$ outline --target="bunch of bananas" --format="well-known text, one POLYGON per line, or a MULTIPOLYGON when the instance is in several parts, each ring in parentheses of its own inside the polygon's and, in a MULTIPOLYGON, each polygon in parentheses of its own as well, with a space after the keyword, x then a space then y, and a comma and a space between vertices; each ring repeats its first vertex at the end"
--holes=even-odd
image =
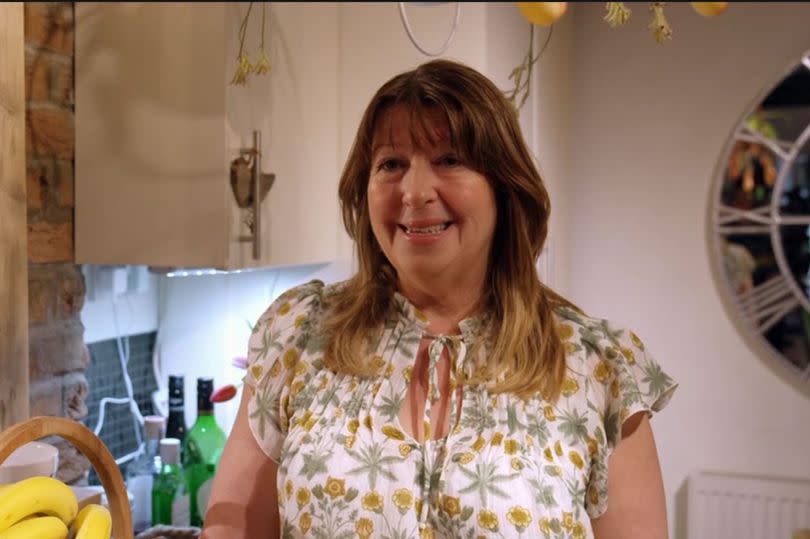
POLYGON ((77 497, 68 486, 59 480, 48 477, 34 477, 9 485, 0 485, 0 539, 66 539, 70 536, 80 539, 110 539, 112 523, 110 512, 106 507, 95 504, 87 505, 79 512, 77 497))

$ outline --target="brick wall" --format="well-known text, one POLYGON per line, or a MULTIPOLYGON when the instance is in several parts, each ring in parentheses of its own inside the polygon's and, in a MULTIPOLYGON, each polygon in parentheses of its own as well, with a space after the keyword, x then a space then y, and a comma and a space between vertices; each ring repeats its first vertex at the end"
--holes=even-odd
MULTIPOLYGON (((79 314, 84 303, 85 287, 80 268, 73 263, 74 188, 74 9, 72 2, 24 3, 25 56, 27 201, 28 205, 30 408, 31 415, 52 415, 80 419, 88 414, 84 401, 89 389, 84 373, 89 361, 89 354, 83 338, 84 330, 79 314)), ((49 441, 60 447, 60 479, 69 482, 80 480, 90 464, 66 442, 57 439, 49 441)))

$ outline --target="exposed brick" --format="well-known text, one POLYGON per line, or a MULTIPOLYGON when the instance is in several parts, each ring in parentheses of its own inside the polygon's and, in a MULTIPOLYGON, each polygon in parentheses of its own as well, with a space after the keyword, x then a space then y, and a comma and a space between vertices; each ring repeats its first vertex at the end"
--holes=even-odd
POLYGON ((27 110, 26 149, 27 153, 34 156, 49 155, 61 159, 73 160, 75 143, 74 114, 69 110, 50 107, 35 107, 29 106, 27 110))
POLYGON ((56 176, 57 180, 55 190, 55 200, 58 207, 65 208, 73 208, 75 204, 75 185, 74 180, 75 178, 73 164, 69 161, 58 161, 56 165, 56 176))
POLYGON ((71 3, 43 2, 25 2, 24 7, 24 33, 26 42, 49 50, 68 54, 72 54, 74 49, 74 31, 72 7, 71 3))
POLYGON ((84 330, 81 320, 77 317, 72 320, 40 327, 34 327, 29 330, 29 349, 30 381, 37 381, 74 371, 84 371, 89 364, 90 360, 89 352, 83 338, 84 330))
POLYGON ((26 187, 27 207, 30 209, 39 209, 43 208, 45 203, 44 198, 47 186, 47 172, 44 164, 31 164, 27 167, 26 182, 26 187))
MULTIPOLYGON (((77 315, 83 308, 86 289, 83 275, 77 266, 73 266, 60 275, 61 281, 58 291, 55 313, 56 318, 61 319, 68 319, 77 315)), ((83 326, 79 337, 80 341, 83 334, 83 326)))
POLYGON ((51 98, 50 71, 49 57, 40 51, 34 51, 27 49, 25 53, 25 98, 26 102, 35 101, 45 101, 51 98))
POLYGON ((64 406, 62 394, 62 382, 61 378, 48 378, 48 379, 37 381, 32 381, 29 386, 30 412, 31 416, 64 416, 64 406))
POLYGON ((63 392, 63 399, 66 417, 74 419, 80 419, 88 415, 88 411, 85 400, 89 392, 89 387, 84 373, 75 372, 69 374, 64 377, 63 392))
POLYGON ((57 448, 59 452, 59 459, 57 475, 58 479, 68 484, 74 484, 84 479, 87 471, 91 468, 91 464, 85 456, 69 442, 59 437, 49 437, 42 440, 46 443, 49 443, 57 448))
POLYGON ((39 263, 58 262, 68 262, 73 260, 74 253, 73 244, 73 224, 72 220, 65 222, 51 222, 42 220, 28 223, 28 254, 29 262, 39 263))
POLYGON ((42 324, 51 319, 52 315, 52 308, 53 288, 50 282, 43 280, 33 280, 29 279, 28 285, 29 301, 29 324, 42 324))
POLYGON ((74 75, 72 62, 68 57, 59 61, 52 61, 49 76, 50 97, 51 101, 59 105, 68 106, 72 107, 75 103, 74 96, 74 75))

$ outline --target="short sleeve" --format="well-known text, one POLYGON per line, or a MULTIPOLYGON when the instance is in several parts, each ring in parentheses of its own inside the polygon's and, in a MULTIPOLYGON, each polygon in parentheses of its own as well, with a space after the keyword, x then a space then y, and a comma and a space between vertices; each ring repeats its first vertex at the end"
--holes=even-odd
POLYGON ((281 449, 288 430, 290 414, 289 402, 291 389, 297 383, 296 378, 306 373, 307 369, 302 368, 302 355, 307 339, 306 332, 310 326, 306 321, 310 316, 317 292, 315 288, 317 281, 288 290, 276 299, 260 317, 255 325, 248 344, 247 371, 242 381, 254 391, 248 403, 248 423, 257 442, 268 457, 278 463, 280 459, 281 449))
POLYGON ((592 379, 603 391, 600 400, 604 408, 603 438, 592 460, 586 499, 586 510, 591 518, 596 518, 608 508, 608 460, 621 438, 622 426, 628 418, 639 412, 645 412, 650 416, 666 407, 678 385, 662 368, 637 335, 627 328, 611 331, 610 343, 602 350, 600 360, 593 368, 592 379))

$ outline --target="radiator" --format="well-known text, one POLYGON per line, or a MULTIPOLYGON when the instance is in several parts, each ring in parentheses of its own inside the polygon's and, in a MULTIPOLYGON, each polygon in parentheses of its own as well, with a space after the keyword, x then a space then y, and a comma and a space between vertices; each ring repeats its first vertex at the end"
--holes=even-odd
POLYGON ((791 539, 797 529, 810 529, 810 480, 796 480, 707 472, 701 472, 688 477, 687 501, 688 539, 791 539))

